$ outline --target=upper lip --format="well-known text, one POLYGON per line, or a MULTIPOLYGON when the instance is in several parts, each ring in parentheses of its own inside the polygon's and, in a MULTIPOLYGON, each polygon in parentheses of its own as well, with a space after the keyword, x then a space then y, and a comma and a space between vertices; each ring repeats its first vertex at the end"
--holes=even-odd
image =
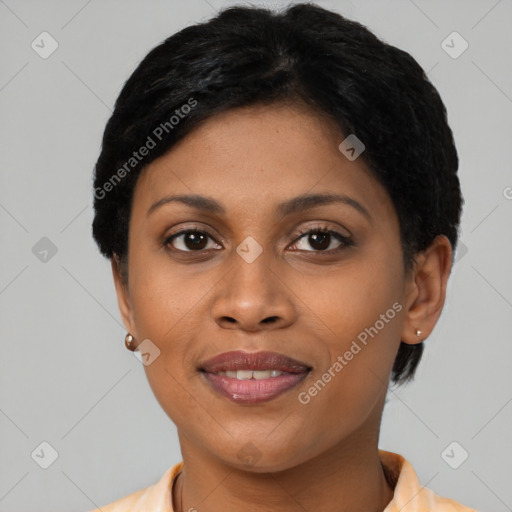
POLYGON ((200 364, 198 369, 210 373, 216 373, 222 371, 253 370, 277 370, 290 373, 304 373, 312 369, 308 364, 276 352, 266 351, 255 352, 235 351, 230 351, 218 355, 200 364))

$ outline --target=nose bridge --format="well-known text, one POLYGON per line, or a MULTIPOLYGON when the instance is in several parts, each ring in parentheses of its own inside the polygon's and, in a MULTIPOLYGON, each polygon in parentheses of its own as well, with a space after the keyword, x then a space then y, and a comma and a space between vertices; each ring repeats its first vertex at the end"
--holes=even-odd
POLYGON ((265 303, 270 304, 280 288, 276 270, 279 266, 274 260, 275 256, 271 248, 262 246, 253 236, 248 236, 236 248, 236 253, 233 254, 233 270, 231 278, 231 284, 233 291, 241 296, 248 295, 246 296, 254 295, 255 300, 265 301, 265 303))

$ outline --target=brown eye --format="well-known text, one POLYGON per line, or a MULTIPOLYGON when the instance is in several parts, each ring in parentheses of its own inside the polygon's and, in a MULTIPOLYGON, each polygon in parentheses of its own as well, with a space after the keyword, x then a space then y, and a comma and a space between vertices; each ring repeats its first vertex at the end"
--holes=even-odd
POLYGON ((300 237, 295 241, 294 245, 300 250, 304 250, 308 252, 323 252, 332 253, 337 252, 348 246, 352 245, 354 243, 349 238, 335 231, 328 229, 324 229, 314 228, 302 233, 300 237), (338 240, 339 244, 335 248, 330 247, 334 240, 338 240), (310 251, 303 246, 308 245, 314 250, 310 251))
POLYGON ((188 229, 172 235, 164 241, 165 246, 171 245, 174 250, 186 252, 197 252, 208 249, 208 241, 213 239, 209 234, 203 231, 192 229, 188 229))

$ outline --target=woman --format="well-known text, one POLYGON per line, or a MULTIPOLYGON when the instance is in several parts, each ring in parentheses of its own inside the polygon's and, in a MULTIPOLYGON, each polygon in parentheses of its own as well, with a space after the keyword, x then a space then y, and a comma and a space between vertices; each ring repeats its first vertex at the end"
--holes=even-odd
POLYGON ((169 469, 156 484, 101 508, 102 512, 141 511, 387 511, 468 511, 473 510, 421 487, 411 465, 400 455, 378 450, 379 428, 389 381, 401 384, 412 378, 423 352, 423 342, 436 326, 444 304, 463 203, 457 174, 458 157, 442 100, 412 56, 381 41, 361 25, 315 5, 297 4, 280 13, 253 7, 230 7, 208 22, 188 27, 167 39, 146 56, 124 86, 104 134, 102 149, 95 170, 95 215, 92 233, 103 255, 110 259, 128 348, 139 351, 150 385, 159 403, 177 427, 183 461, 169 469))

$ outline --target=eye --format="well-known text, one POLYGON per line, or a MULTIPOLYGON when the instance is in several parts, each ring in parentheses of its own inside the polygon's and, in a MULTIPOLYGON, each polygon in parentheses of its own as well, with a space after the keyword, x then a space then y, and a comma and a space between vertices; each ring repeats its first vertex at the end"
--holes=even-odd
POLYGON ((342 251, 345 248, 353 245, 353 241, 348 237, 336 231, 323 227, 318 227, 300 233, 301 236, 294 242, 294 246, 299 246, 298 250, 305 250, 308 252, 319 252, 334 253, 342 251), (337 248, 327 250, 331 245, 333 241, 333 238, 338 240, 340 243, 337 248), (308 244, 313 247, 313 251, 308 251, 299 245, 304 245, 308 244))
POLYGON ((215 241, 207 232, 195 229, 187 229, 174 234, 168 237, 164 240, 163 245, 167 246, 171 245, 175 250, 185 252, 198 252, 209 249, 208 244, 208 239, 215 241), (179 241, 176 245, 172 242, 179 241))
MULTIPOLYGON (((330 254, 336 253, 341 251, 345 248, 353 245, 353 241, 348 237, 338 232, 326 227, 319 227, 299 232, 299 236, 294 242, 292 247, 309 252, 322 252, 330 254), (329 249, 335 239, 340 243, 337 247, 329 249), (303 247, 308 244, 314 249, 311 251, 303 247)), ((183 230, 168 237, 163 242, 163 246, 168 247, 177 252, 200 252, 213 248, 208 246, 208 242, 212 240, 215 250, 222 248, 210 234, 205 231, 193 228, 183 230)))

